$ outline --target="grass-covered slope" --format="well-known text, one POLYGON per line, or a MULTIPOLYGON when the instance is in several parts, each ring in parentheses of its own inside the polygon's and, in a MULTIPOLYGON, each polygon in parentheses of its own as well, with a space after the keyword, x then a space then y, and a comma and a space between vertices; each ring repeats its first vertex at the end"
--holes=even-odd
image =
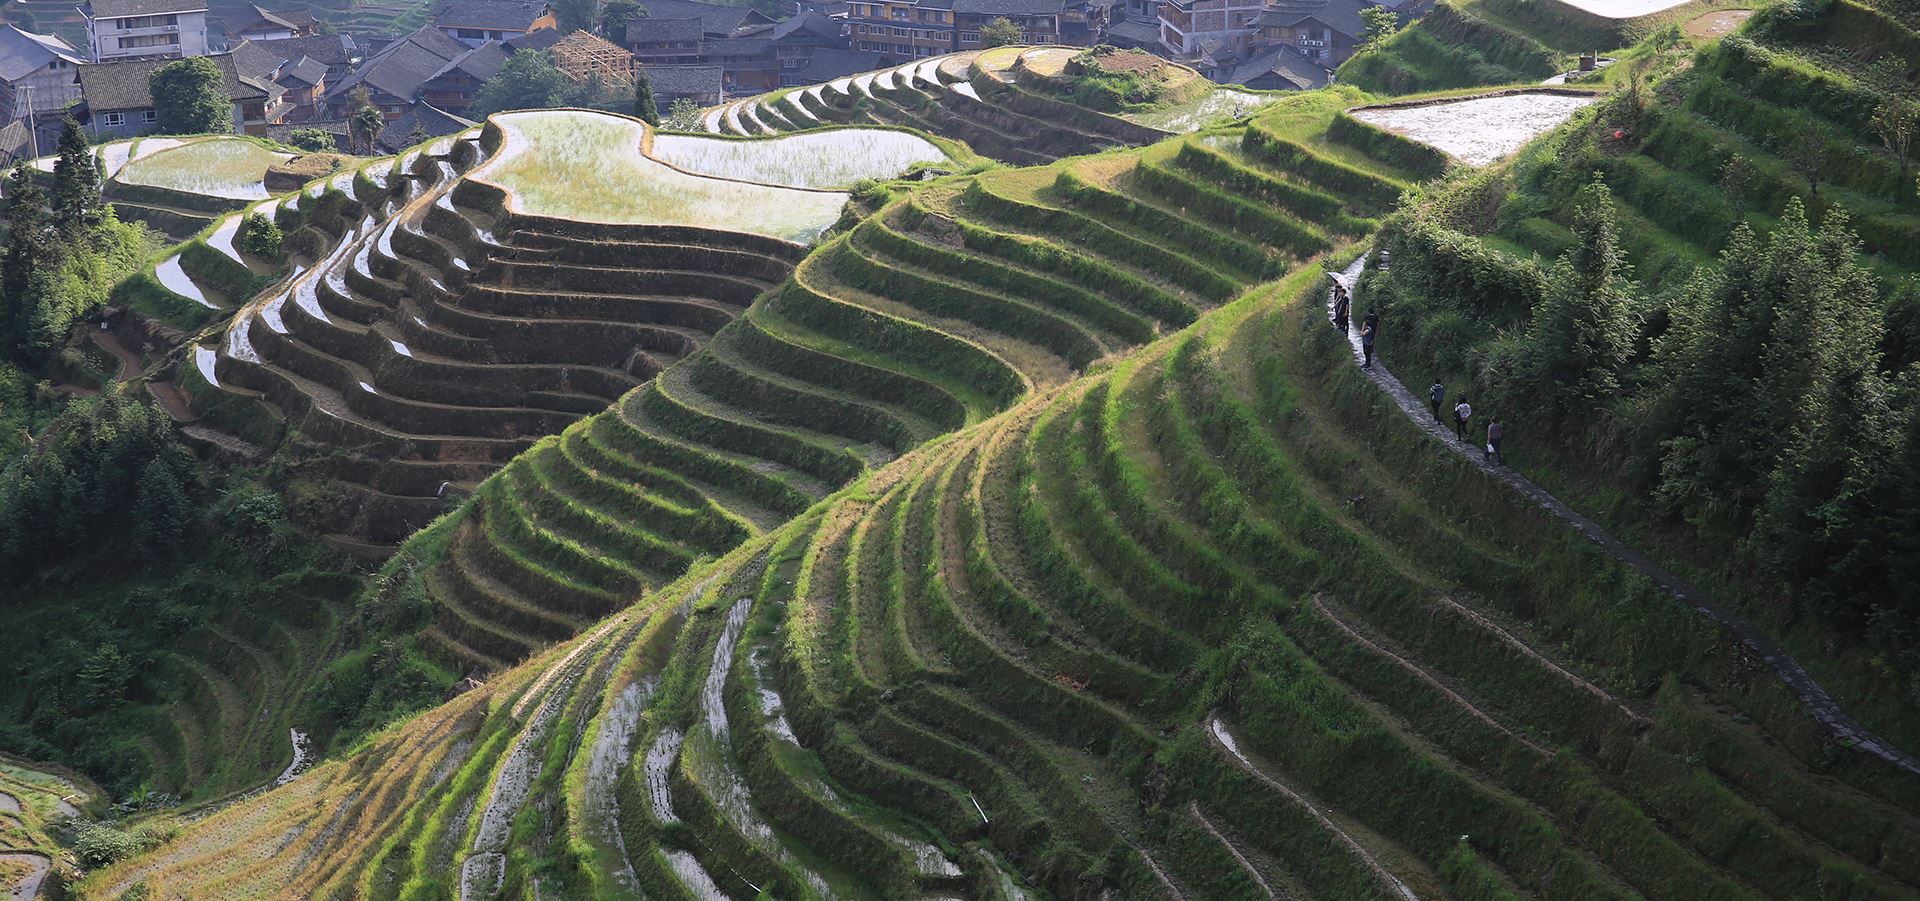
POLYGON ((429 596, 446 611, 427 635, 444 660, 484 670, 499 669, 678 576, 699 558, 721 555, 909 449, 1069 380, 1098 362, 1188 323, 1238 292, 1367 231, 1402 189, 1397 172, 1323 133, 1336 97, 1315 95, 1269 117, 1266 125, 1163 142, 1142 152, 943 180, 924 187, 862 197, 860 214, 801 261, 791 276, 689 355, 599 413, 541 442, 477 489, 474 501, 405 548, 389 571, 406 574, 407 594, 429 596))
POLYGON ((1111 148, 1137 146, 1255 111, 1280 95, 1216 87, 1190 69, 1132 50, 1081 65, 1074 47, 1009 47, 920 59, 899 67, 840 78, 828 83, 784 89, 710 108, 701 115, 704 131, 726 135, 770 135, 848 123, 897 125, 963 142, 980 155, 1015 165, 1033 165, 1111 148))
POLYGON ((95 876, 84 888, 110 897, 143 882, 158 897, 285 892, 306 896, 879 897, 1278 897, 1891 897, 1920 886, 1920 782, 1865 755, 1833 751, 1770 673, 1756 670, 1705 620, 1472 467, 1443 455, 1352 369, 1346 348, 1324 324, 1320 273, 1308 267, 1207 314, 1178 334, 909 453, 602 625, 283 788, 194 825, 162 850, 95 876))

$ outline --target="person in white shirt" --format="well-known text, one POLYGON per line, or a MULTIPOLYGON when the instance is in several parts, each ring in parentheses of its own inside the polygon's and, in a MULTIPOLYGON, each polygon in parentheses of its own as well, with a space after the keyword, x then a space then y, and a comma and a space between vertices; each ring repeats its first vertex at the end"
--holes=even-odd
POLYGON ((1455 406, 1454 411, 1456 426, 1456 432, 1459 439, 1464 441, 1468 432, 1469 419, 1472 413, 1472 408, 1467 398, 1463 396, 1460 402, 1455 406))

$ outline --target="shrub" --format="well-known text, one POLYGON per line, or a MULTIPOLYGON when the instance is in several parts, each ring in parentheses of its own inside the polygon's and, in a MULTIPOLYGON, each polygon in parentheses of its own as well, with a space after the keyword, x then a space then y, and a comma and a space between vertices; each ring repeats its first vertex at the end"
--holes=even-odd
POLYGON ((239 232, 240 248, 249 255, 266 260, 277 260, 282 254, 284 237, 279 227, 263 213, 255 212, 246 215, 239 232))
POLYGON ((308 152, 335 152, 338 148, 333 134, 321 128, 301 128, 291 131, 287 141, 289 145, 308 152))

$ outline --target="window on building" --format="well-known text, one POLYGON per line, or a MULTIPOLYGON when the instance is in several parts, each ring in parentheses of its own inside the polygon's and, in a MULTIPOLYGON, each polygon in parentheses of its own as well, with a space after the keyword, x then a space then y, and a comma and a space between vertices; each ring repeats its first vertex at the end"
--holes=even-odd
POLYGON ((167 14, 169 15, 158 15, 120 18, 117 26, 122 30, 129 29, 171 26, 177 25, 178 19, 177 15, 167 14))
POLYGON ((152 35, 138 35, 118 38, 118 48, 123 49, 132 49, 167 46, 177 45, 178 37, 174 34, 156 34, 152 35))
POLYGON ((141 112, 141 119, 143 123, 153 123, 157 121, 157 110, 151 109, 146 109, 141 112))
POLYGON ((125 121, 125 114, 117 112, 105 113, 104 119, 105 123, 108 127, 118 127, 124 125, 125 121))
POLYGON ((961 33, 961 41, 964 43, 978 43, 980 40, 980 33, 975 31, 961 33))
POLYGON ((903 28, 891 28, 891 35, 895 37, 906 37, 910 36, 910 30, 903 28))

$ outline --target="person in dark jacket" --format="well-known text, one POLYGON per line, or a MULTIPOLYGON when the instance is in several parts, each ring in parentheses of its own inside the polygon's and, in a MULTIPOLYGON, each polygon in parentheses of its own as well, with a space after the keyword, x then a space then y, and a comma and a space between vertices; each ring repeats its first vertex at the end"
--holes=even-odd
POLYGON ((1349 332, 1350 296, 1344 286, 1336 282, 1333 320, 1336 327, 1344 336, 1349 332))
POLYGON ((1430 388, 1429 397, 1432 414, 1436 422, 1442 422, 1440 412, 1445 396, 1446 390, 1444 386, 1439 380, 1435 380, 1430 388))

